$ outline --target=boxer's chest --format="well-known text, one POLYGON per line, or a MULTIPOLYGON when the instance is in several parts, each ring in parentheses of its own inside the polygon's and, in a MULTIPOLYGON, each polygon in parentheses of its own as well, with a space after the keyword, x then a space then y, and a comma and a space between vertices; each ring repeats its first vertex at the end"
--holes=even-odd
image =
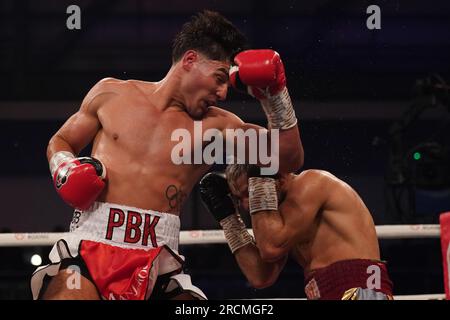
POLYGON ((181 156, 186 159, 202 149, 210 141, 204 140, 204 133, 210 127, 207 122, 195 121, 183 112, 175 112, 169 111, 161 112, 137 99, 132 105, 130 102, 117 103, 104 109, 100 115, 100 119, 102 126, 102 130, 108 142, 125 151, 133 153, 140 157, 157 157, 166 162, 175 156, 181 156))

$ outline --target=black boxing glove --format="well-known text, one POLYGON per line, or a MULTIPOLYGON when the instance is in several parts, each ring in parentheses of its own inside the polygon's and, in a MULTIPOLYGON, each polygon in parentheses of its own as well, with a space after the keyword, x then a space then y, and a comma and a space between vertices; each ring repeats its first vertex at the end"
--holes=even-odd
POLYGON ((235 209, 234 204, 230 196, 230 190, 226 178, 220 173, 216 172, 212 172, 205 175, 200 181, 199 186, 201 198, 208 210, 215 218, 219 222, 228 216, 235 213, 235 209))
POLYGON ((240 248, 250 243, 254 243, 254 240, 247 230, 246 227, 239 214, 237 214, 230 194, 230 190, 226 179, 221 173, 213 172, 204 176, 199 183, 201 198, 208 210, 220 224, 224 231, 224 235, 230 248, 232 253, 234 253, 240 248))

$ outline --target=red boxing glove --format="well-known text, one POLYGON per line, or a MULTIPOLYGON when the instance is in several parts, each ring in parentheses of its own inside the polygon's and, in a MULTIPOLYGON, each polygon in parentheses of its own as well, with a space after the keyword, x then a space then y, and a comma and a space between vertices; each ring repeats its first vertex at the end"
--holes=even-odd
POLYGON ((53 174, 54 185, 58 193, 64 201, 76 209, 85 210, 89 208, 95 201, 105 187, 106 170, 104 165, 97 159, 89 157, 83 157, 79 158, 67 158, 60 163, 53 174))
POLYGON ((262 49, 258 50, 250 50, 244 51, 236 55, 234 59, 236 66, 233 66, 230 70, 230 81, 233 87, 241 90, 246 88, 248 93, 260 100, 266 99, 279 93, 286 87, 286 79, 284 67, 279 54, 275 51, 268 49, 262 49))
POLYGON ((234 61, 236 65, 230 68, 230 82, 232 86, 239 90, 247 91, 251 95, 260 100, 261 104, 268 119, 270 128, 277 129, 288 129, 296 126, 297 120, 286 85, 286 78, 284 66, 279 55, 276 51, 268 49, 243 51, 235 56, 234 61))

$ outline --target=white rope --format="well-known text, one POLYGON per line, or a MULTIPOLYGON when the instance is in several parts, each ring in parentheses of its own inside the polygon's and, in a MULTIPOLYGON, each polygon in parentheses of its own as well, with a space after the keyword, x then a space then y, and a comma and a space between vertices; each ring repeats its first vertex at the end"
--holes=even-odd
POLYGON ((415 225, 388 225, 376 226, 377 235, 379 239, 394 239, 417 238, 440 238, 440 226, 437 224, 417 224, 415 225))
MULTIPOLYGON (((440 226, 429 224, 419 224, 417 225, 388 225, 376 226, 377 235, 379 239, 394 239, 417 238, 440 238, 440 226)), ((67 233, 5 233, 0 235, 0 247, 33 246, 51 246, 67 233)), ((180 231, 180 244, 184 245, 205 244, 211 244, 226 243, 223 230, 202 230, 180 231)), ((394 300, 445 300, 445 294, 422 294, 418 295, 404 295, 394 296, 394 300)), ((279 298, 267 300, 305 300, 300 298, 287 299, 279 298)), ((247 230, 253 235, 252 229, 247 230)))
MULTIPOLYGON (((445 294, 441 293, 443 294, 427 294, 407 295, 396 295, 394 296, 394 300, 445 300, 445 294)), ((244 300, 306 300, 306 298, 258 298, 256 299, 241 299, 244 300)))
POLYGON ((445 300, 445 294, 421 294, 419 295, 404 295, 394 296, 394 299, 397 300, 445 300))
MULTIPOLYGON (((394 239, 417 238, 440 238, 440 226, 436 224, 419 224, 417 225, 386 225, 376 226, 376 231, 379 239, 394 239)), ((5 233, 0 235, 0 247, 27 246, 48 246, 52 245, 66 233, 5 233)), ((207 244, 211 244, 226 243, 223 231, 219 229, 217 230, 193 230, 180 232, 180 245, 207 244)), ((252 230, 248 229, 249 233, 253 234, 252 230)))

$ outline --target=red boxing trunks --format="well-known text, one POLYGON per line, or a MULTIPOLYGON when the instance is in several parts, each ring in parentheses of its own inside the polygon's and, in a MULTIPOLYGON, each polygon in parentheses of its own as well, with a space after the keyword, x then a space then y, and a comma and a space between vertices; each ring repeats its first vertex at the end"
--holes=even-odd
POLYGON ((192 285, 189 275, 182 273, 184 257, 178 254, 180 223, 179 217, 172 214, 107 203, 97 202, 86 211, 75 211, 70 233, 54 245, 49 255, 51 264, 39 267, 33 274, 31 281, 31 286, 34 299, 38 299, 41 293, 41 289, 51 277, 56 275, 60 270, 69 269, 69 273, 74 269, 92 282, 96 287, 102 299, 142 300, 157 297, 161 298, 170 297, 177 293, 188 292, 198 299, 207 299, 200 289, 192 285))
POLYGON ((389 277, 385 263, 376 260, 358 259, 347 260, 339 261, 322 268, 312 270, 305 275, 305 292, 308 299, 333 300, 393 300, 392 291, 393 285, 389 277))

